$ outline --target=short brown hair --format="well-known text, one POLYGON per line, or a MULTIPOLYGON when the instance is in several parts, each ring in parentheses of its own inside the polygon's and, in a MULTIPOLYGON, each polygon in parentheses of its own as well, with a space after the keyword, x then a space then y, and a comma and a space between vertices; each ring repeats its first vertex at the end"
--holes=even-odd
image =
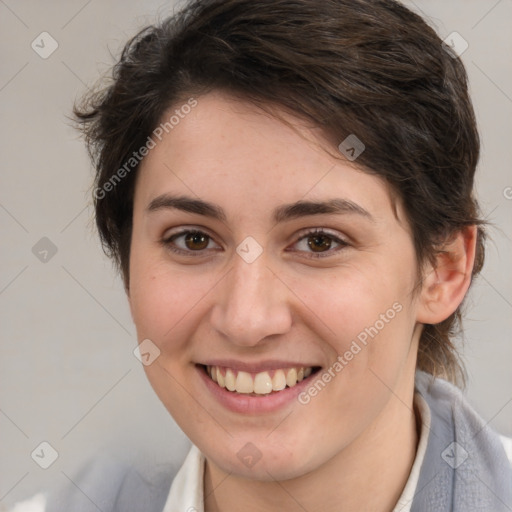
MULTIPOLYGON (((321 127, 330 140, 339 142, 354 133, 367 147, 356 162, 363 170, 384 177, 401 199, 411 226, 418 263, 433 258, 442 240, 469 225, 478 225, 477 256, 472 275, 479 273, 484 260, 484 233, 473 193, 474 175, 479 155, 479 138, 468 90, 466 73, 462 62, 446 48, 435 32, 422 18, 393 0, 194 0, 175 15, 142 30, 127 43, 113 71, 111 82, 85 97, 75 111, 97 170, 96 178, 94 200, 97 223, 103 246, 122 272, 125 285, 129 286, 129 260, 136 167, 107 189, 106 184, 144 143, 170 107, 192 95, 198 96, 213 90, 223 90, 261 106, 274 104, 321 127)), ((460 308, 441 324, 424 326, 420 341, 417 368, 454 380, 464 372, 451 338, 460 326, 460 308)))

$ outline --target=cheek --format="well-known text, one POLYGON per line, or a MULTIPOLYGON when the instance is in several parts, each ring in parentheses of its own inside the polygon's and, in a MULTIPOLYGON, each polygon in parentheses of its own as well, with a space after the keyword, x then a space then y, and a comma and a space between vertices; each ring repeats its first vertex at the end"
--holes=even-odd
POLYGON ((400 272, 397 265, 390 264, 388 268, 369 266, 365 268, 353 266, 340 268, 319 279, 297 279, 293 286, 305 304, 314 314, 310 316, 315 324, 312 329, 318 333, 325 333, 325 340, 331 347, 332 363, 339 356, 343 357, 342 370, 338 364, 336 374, 343 372, 348 380, 359 379, 363 380, 368 377, 369 367, 384 378, 392 379, 408 356, 414 324, 414 313, 410 295, 411 277, 407 271, 400 272))
POLYGON ((186 273, 170 272, 168 267, 161 262, 148 251, 144 251, 133 248, 130 265, 130 304, 133 318, 139 337, 148 338, 162 343, 168 333, 177 327, 180 322, 191 310, 194 304, 200 296, 200 291, 194 288, 194 282, 186 273))
POLYGON ((337 270, 336 275, 326 276, 320 280, 309 283, 297 280, 296 285, 297 295, 305 297, 304 304, 314 311, 316 320, 313 332, 328 332, 323 341, 330 345, 330 358, 332 362, 329 368, 325 368, 302 397, 305 408, 318 420, 308 429, 304 426, 304 443, 307 444, 307 435, 313 435, 317 424, 333 431, 344 432, 348 440, 372 421, 390 397, 391 389, 395 389, 402 368, 408 364, 414 320, 408 291, 410 284, 404 273, 393 273, 394 279, 386 278, 383 269, 371 269, 367 272, 352 267, 337 270), (374 278, 383 275, 381 279, 374 278))
POLYGON ((322 277, 299 279, 291 286, 303 300, 304 304, 314 312, 319 322, 322 322, 335 338, 343 340, 354 338, 376 324, 377 330, 381 331, 394 323, 404 309, 407 296, 407 282, 399 274, 395 274, 393 279, 388 279, 383 275, 383 271, 375 268, 359 269, 352 267, 337 269, 322 277))
POLYGON ((135 324, 139 341, 148 338, 158 346, 162 354, 161 363, 171 365, 175 371, 181 371, 180 364, 189 362, 188 359, 194 347, 190 342, 194 337, 200 323, 204 321, 207 314, 210 294, 218 282, 220 276, 206 270, 201 272, 192 266, 184 269, 173 268, 161 255, 152 259, 148 253, 139 255, 135 251, 131 268, 130 303, 133 320, 135 324))

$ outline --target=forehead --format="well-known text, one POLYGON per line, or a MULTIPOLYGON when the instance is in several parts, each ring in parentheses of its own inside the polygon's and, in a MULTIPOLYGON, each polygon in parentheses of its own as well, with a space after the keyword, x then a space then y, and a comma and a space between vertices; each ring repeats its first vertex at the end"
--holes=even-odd
POLYGON ((178 193, 211 199, 223 203, 228 202, 238 212, 252 208, 296 201, 342 197, 364 205, 365 209, 396 214, 397 201, 387 183, 380 177, 363 171, 338 152, 336 147, 327 141, 321 129, 283 112, 279 112, 279 118, 248 103, 219 92, 214 92, 197 98, 194 108, 181 110, 179 103, 162 116, 161 140, 155 139, 156 144, 142 162, 137 181, 136 198, 146 204, 158 195, 167 192, 178 193))

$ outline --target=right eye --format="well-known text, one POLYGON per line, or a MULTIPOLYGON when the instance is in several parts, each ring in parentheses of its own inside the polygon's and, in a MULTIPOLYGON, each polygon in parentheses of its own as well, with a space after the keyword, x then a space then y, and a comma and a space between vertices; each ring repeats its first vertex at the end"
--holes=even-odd
POLYGON ((216 246, 216 249, 220 248, 207 233, 197 230, 184 230, 166 237, 162 241, 163 246, 176 253, 193 257, 201 255, 205 252, 206 249, 215 249, 212 245, 216 246))

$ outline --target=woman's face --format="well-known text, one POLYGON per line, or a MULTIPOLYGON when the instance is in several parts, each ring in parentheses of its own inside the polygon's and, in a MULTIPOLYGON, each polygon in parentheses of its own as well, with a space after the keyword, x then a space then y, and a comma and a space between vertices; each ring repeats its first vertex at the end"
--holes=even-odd
POLYGON ((412 396, 417 340, 418 303, 412 295, 418 272, 411 234, 399 203, 395 205, 383 180, 358 170, 340 154, 335 158, 305 138, 327 145, 318 132, 287 115, 303 136, 257 108, 216 92, 197 98, 197 105, 175 123, 143 160, 136 184, 130 264, 130 306, 140 342, 145 340, 146 374, 160 399, 186 434, 218 469, 261 480, 291 478, 314 470, 339 454, 347 454, 367 437, 390 428, 412 396))

